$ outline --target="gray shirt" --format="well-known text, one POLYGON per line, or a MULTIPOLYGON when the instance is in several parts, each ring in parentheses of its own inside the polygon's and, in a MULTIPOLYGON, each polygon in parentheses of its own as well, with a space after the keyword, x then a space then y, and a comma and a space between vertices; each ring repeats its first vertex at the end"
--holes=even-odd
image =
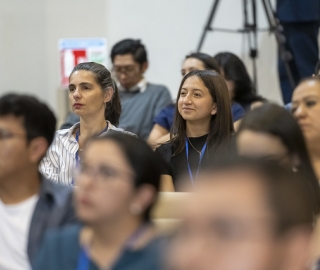
POLYGON ((153 126, 153 121, 161 109, 172 103, 171 96, 168 89, 165 86, 148 83, 144 92, 135 93, 124 91, 119 91, 120 98, 122 103, 122 112, 120 118, 120 122, 119 127, 137 134, 139 138, 143 140, 147 140, 153 126))

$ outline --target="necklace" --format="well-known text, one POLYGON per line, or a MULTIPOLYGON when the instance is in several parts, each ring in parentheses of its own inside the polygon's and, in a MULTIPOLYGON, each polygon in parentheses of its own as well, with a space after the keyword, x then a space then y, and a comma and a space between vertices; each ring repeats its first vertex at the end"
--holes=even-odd
POLYGON ((201 151, 199 151, 195 148, 187 136, 187 139, 190 144, 195 151, 200 155, 201 155, 201 151))

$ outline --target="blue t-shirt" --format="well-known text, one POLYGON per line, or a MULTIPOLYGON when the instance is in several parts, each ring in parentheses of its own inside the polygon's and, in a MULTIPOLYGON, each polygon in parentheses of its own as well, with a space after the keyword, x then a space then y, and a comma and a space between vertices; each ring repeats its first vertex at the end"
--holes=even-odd
MULTIPOLYGON (((163 127, 169 131, 170 131, 171 128, 173 123, 175 108, 175 104, 170 104, 160 111, 160 113, 156 116, 154 120, 154 124, 157 124, 163 127)), ((245 113, 245 111, 243 107, 238 103, 233 103, 231 106, 233 121, 234 122, 235 122, 244 117, 245 113)))

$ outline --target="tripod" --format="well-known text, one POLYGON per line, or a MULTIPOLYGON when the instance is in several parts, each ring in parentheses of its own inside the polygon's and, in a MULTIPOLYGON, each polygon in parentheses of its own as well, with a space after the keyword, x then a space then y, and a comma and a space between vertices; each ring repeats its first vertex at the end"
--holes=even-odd
MULTIPOLYGON (((251 10, 253 19, 252 23, 249 22, 248 13, 248 0, 243 0, 244 28, 239 30, 234 30, 218 28, 212 28, 211 25, 217 10, 220 0, 215 0, 212 8, 209 15, 208 20, 202 34, 197 50, 197 52, 200 52, 206 36, 207 32, 215 30, 218 31, 238 33, 244 33, 248 35, 248 39, 250 48, 250 53, 249 55, 252 61, 253 65, 253 78, 254 84, 257 90, 257 72, 256 59, 258 55, 257 34, 258 31, 257 27, 257 23, 256 0, 251 0, 252 10, 251 10)), ((286 40, 282 33, 283 29, 273 10, 271 5, 270 0, 261 0, 262 2, 264 11, 266 15, 269 27, 269 32, 274 33, 278 47, 279 52, 280 56, 284 63, 287 75, 289 79, 292 88, 294 89, 296 85, 292 75, 292 72, 289 63, 293 58, 290 52, 286 48, 285 44, 286 40)))

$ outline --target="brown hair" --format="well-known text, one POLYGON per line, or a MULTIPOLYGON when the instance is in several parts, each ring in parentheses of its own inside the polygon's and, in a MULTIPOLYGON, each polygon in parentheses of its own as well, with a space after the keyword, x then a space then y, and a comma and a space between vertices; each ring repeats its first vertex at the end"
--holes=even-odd
POLYGON ((222 76, 217 72, 209 70, 195 70, 185 75, 180 85, 177 97, 174 119, 170 134, 171 141, 175 147, 175 152, 172 154, 176 155, 183 151, 185 147, 186 133, 186 120, 183 119, 178 110, 178 106, 177 106, 181 91, 181 89, 187 79, 192 76, 196 76, 204 83, 217 107, 217 113, 211 116, 209 132, 207 140, 208 146, 208 151, 213 149, 219 151, 225 149, 229 142, 234 130, 232 117, 230 103, 227 86, 222 76))
POLYGON ((104 116, 105 114, 105 119, 110 121, 113 125, 118 126, 121 112, 121 103, 116 84, 112 78, 109 70, 104 66, 100 64, 93 62, 84 62, 86 63, 81 63, 75 66, 71 73, 69 79, 75 71, 82 70, 90 71, 91 72, 102 89, 103 92, 106 92, 110 86, 113 90, 113 95, 110 101, 106 103, 105 111, 104 116))

